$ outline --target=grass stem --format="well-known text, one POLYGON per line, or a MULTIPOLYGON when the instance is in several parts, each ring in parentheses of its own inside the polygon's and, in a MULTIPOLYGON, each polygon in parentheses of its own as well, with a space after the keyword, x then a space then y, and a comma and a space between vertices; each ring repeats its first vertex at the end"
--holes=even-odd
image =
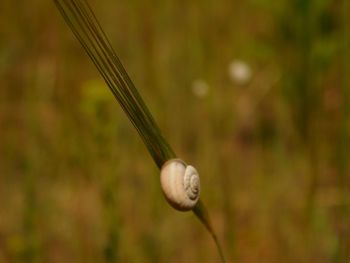
MULTIPOLYGON (((113 94, 141 137, 156 164, 160 169, 167 160, 177 157, 174 152, 162 135, 158 127, 151 114, 120 61, 90 6, 85 0, 53 0, 64 19, 95 65, 113 94)), ((222 262, 225 262, 221 248, 216 235, 209 220, 208 213, 201 200, 194 210, 194 213, 205 226, 214 240, 219 252, 222 262)))

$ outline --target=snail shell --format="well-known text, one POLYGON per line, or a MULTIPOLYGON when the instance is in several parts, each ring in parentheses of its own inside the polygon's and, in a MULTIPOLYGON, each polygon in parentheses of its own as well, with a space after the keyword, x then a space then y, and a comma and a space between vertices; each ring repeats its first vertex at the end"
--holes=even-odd
POLYGON ((185 211, 192 210, 198 201, 200 193, 200 181, 198 173, 196 169, 192 166, 187 164, 179 159, 171 159, 164 164, 161 169, 160 176, 161 187, 166 198, 169 204, 174 208, 181 211, 185 211))

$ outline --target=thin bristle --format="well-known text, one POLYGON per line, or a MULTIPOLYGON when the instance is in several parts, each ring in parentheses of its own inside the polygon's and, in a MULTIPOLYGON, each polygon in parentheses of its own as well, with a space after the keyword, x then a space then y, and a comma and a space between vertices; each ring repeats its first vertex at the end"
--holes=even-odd
POLYGON ((99 23, 94 13, 88 3, 84 0, 53 0, 64 19, 95 65, 108 86, 126 114, 140 135, 156 164, 160 168, 166 160, 176 157, 174 152, 162 136, 159 129, 145 104, 113 49, 108 38, 99 23))

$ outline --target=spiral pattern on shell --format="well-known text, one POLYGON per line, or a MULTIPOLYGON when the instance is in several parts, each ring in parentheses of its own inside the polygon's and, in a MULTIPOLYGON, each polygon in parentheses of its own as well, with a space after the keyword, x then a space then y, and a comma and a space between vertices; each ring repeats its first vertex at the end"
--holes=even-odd
POLYGON ((169 204, 174 208, 180 211, 188 211, 193 209, 197 203, 199 199, 200 191, 200 181, 198 173, 196 169, 192 166, 187 164, 180 159, 171 159, 165 163, 162 167, 160 175, 161 186, 164 194, 169 204))

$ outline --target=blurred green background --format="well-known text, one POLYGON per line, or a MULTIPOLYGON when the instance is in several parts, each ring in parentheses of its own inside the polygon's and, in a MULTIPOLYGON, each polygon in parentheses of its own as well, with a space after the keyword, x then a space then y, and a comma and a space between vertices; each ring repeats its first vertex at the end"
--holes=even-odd
MULTIPOLYGON (((289 1, 255 0, 240 1, 224 0, 165 1, 108 0, 90 1, 116 51, 172 147, 180 157, 197 167, 201 175, 203 200, 208 206, 212 220, 229 262, 350 262, 350 171, 349 166, 350 96, 349 67, 350 2, 346 0, 295 0, 289 1)), ((165 201, 160 190, 158 171, 136 132, 50 0, 17 1, 1 0, 0 7, 0 262, 215 262, 219 260, 213 241, 193 214, 175 212, 165 201)))

